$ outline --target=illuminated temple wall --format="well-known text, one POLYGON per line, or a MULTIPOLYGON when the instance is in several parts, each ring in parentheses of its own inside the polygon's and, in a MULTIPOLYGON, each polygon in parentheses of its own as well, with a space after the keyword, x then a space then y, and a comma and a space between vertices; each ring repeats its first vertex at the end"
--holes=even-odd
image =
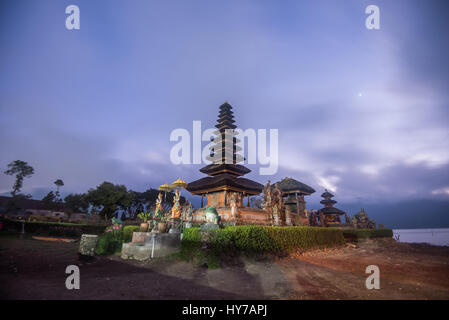
MULTIPOLYGON (((238 217, 232 217, 232 212, 230 207, 216 207, 217 212, 221 218, 221 222, 223 222, 238 225, 247 225, 251 224, 260 225, 271 225, 271 217, 267 212, 262 209, 247 207, 242 207, 238 208, 238 217)), ((200 209, 196 209, 193 213, 193 223, 205 223, 205 207, 200 209)))

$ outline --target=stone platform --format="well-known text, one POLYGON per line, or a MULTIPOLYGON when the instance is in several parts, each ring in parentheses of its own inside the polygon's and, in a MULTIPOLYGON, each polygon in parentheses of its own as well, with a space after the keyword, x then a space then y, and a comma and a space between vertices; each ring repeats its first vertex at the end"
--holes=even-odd
POLYGON ((134 232, 132 242, 123 244, 121 256, 122 259, 133 259, 141 261, 147 260, 153 258, 163 257, 177 252, 180 250, 181 238, 181 233, 164 233, 142 232, 134 232))
MULTIPOLYGON (((220 218, 220 222, 230 223, 236 225, 271 225, 271 217, 265 210, 256 208, 246 207, 239 207, 237 210, 237 215, 233 216, 231 207, 217 207, 215 208, 220 218)), ((193 213, 193 223, 205 223, 205 214, 206 208, 202 208, 200 209, 196 209, 193 213)))

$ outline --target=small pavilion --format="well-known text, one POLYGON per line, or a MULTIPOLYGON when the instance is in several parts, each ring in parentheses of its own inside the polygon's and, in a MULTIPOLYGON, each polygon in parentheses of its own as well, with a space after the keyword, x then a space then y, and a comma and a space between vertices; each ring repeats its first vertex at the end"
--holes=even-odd
POLYGON ((333 200, 334 195, 330 193, 326 188, 325 191, 321 196, 321 197, 325 198, 319 202, 325 206, 319 210, 318 209, 318 213, 321 217, 321 213, 322 214, 325 220, 325 225, 330 225, 334 226, 342 224, 341 223, 340 216, 345 214, 345 212, 339 209, 334 207, 334 204, 338 203, 336 202, 338 201, 333 200))
MULTIPOLYGON (((295 213, 299 216, 304 216, 306 207, 306 203, 303 196, 309 196, 315 192, 313 188, 303 183, 292 178, 286 177, 277 183, 280 190, 284 199, 284 203, 286 207, 288 206, 291 212, 295 213)), ((274 183, 272 187, 274 187, 274 183)))

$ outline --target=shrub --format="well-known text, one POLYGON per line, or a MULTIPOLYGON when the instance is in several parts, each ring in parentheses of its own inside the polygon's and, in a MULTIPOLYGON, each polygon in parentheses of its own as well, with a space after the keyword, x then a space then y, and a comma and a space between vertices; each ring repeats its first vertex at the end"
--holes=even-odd
POLYGON ((391 229, 354 229, 350 230, 343 230, 343 234, 345 238, 349 240, 356 241, 360 239, 382 238, 392 238, 393 236, 393 230, 391 229))
POLYGON ((340 229, 336 228, 306 227, 265 227, 265 229, 270 236, 271 239, 280 247, 282 251, 288 252, 299 249, 304 250, 310 249, 316 247, 327 247, 344 244, 344 240, 343 235, 340 229))
POLYGON ((22 229, 22 223, 26 224, 25 225, 25 233, 37 233, 49 235, 51 232, 53 233, 52 229, 57 228, 63 227, 67 229, 74 228, 79 231, 79 236, 84 233, 85 234, 96 234, 98 235, 104 233, 105 225, 80 224, 72 223, 51 222, 45 221, 37 221, 33 222, 29 221, 24 221, 9 219, 5 219, 4 222, 5 225, 4 228, 10 230, 15 230, 20 232, 22 229))
POLYGON ((230 226, 221 229, 205 232, 201 232, 199 228, 190 228, 184 230, 181 245, 181 258, 188 260, 199 260, 205 261, 209 265, 211 260, 215 265, 218 258, 242 253, 249 254, 257 254, 266 253, 277 254, 286 253, 295 250, 304 250, 316 247, 326 247, 344 244, 344 238, 341 230, 334 228, 302 227, 240 226, 230 226))
POLYGON ((140 226, 128 225, 130 226, 125 226, 123 229, 123 238, 124 242, 129 242, 132 240, 133 232, 137 232, 140 231, 140 226))
POLYGON ((123 230, 115 230, 117 231, 107 232, 103 234, 99 237, 95 252, 95 254, 100 255, 107 255, 112 254, 118 252, 120 252, 122 247, 123 241, 123 230))
POLYGON ((201 235, 199 227, 184 229, 181 244, 181 250, 180 254, 183 259, 188 260, 194 260, 197 258, 203 258, 203 254, 201 250, 202 245, 201 240, 201 235))
POLYGON ((75 237, 80 237, 82 233, 81 229, 77 227, 67 226, 51 226, 48 230, 48 235, 50 236, 75 237))

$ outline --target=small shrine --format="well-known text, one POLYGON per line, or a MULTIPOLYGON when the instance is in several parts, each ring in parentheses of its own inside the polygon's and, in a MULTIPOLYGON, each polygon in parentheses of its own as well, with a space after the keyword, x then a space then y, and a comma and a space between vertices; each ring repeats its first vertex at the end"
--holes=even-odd
POLYGON ((208 158, 212 163, 199 170, 208 176, 189 183, 186 188, 192 195, 201 195, 201 207, 193 212, 193 222, 204 222, 206 213, 204 200, 206 199, 207 203, 207 207, 214 207, 220 217, 220 221, 231 224, 270 224, 270 218, 266 211, 256 208, 250 208, 250 197, 259 195, 263 188, 263 184, 242 177, 251 171, 239 163, 245 159, 237 153, 241 149, 236 145, 239 141, 234 131, 236 127, 231 105, 226 102, 219 107, 219 112, 213 144, 210 155, 208 158), (244 198, 248 199, 245 207, 244 203, 244 198))
POLYGON ((345 212, 333 206, 338 202, 332 199, 335 196, 332 194, 326 189, 324 193, 320 196, 325 198, 319 202, 325 206, 318 211, 318 215, 320 222, 321 226, 340 226, 341 224, 340 216, 345 214, 345 212))
POLYGON ((351 223, 354 229, 374 229, 376 228, 376 224, 375 220, 370 220, 367 214, 363 208, 362 207, 361 211, 354 215, 352 219, 351 218, 351 223))
POLYGON ((315 192, 313 188, 307 185, 292 178, 287 177, 271 186, 274 188, 276 184, 281 192, 283 199, 285 210, 285 221, 287 225, 308 225, 308 218, 306 212, 306 203, 303 196, 309 196, 315 192))

